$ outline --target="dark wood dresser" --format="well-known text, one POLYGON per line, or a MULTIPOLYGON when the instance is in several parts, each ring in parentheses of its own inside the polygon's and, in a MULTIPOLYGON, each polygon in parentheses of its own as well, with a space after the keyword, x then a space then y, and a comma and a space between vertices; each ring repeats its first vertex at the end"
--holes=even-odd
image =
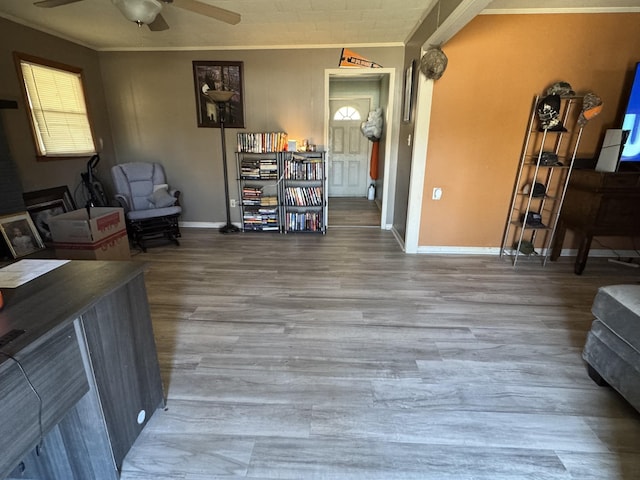
POLYGON ((2 290, 6 305, 0 313, 0 454, 0 478, 40 478, 54 480, 118 480, 124 458, 155 411, 164 405, 164 397, 144 279, 143 264, 136 262, 74 260, 19 287, 2 290))
POLYGON ((585 268, 593 236, 633 236, 640 235, 640 172, 600 172, 593 170, 574 170, 572 174, 567 188, 551 253, 551 260, 556 260, 560 255, 567 229, 573 230, 579 240, 579 247, 575 265, 575 274, 581 274, 585 268))

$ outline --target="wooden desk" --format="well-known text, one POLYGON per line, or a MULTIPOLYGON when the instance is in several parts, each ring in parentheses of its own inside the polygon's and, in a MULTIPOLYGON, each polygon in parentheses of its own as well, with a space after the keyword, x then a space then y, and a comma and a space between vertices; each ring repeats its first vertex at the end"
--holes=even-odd
POLYGON ((0 480, 7 477, 61 479, 117 479, 125 456, 155 410, 165 404, 141 263, 110 261, 72 261, 16 289, 3 289, 6 307, 0 314, 0 337, 13 330, 25 332, 0 349, 20 361, 25 371, 26 377, 15 361, 0 353, 0 453, 0 480), (30 388, 27 377, 41 398, 41 403, 30 388), (35 448, 42 441, 42 449, 36 455, 35 448), (14 470, 19 463, 24 470, 14 470))
POLYGON ((576 274, 581 274, 585 268, 592 239, 595 236, 640 236, 640 172, 609 173, 590 170, 574 170, 569 181, 552 248, 550 259, 555 261, 560 255, 567 229, 574 231, 579 238, 579 247, 574 269, 576 274))

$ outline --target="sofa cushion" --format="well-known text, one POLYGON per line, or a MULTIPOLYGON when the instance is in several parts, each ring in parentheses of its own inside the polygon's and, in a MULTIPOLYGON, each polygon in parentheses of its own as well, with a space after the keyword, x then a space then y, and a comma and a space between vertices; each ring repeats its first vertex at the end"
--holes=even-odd
POLYGON ((633 406, 640 412, 640 353, 602 323, 596 319, 593 323, 583 351, 583 359, 612 387, 616 390, 633 406))
POLYGON ((640 350, 640 285, 611 285, 602 287, 599 289, 592 306, 592 313, 613 332, 620 337, 637 351, 640 350))

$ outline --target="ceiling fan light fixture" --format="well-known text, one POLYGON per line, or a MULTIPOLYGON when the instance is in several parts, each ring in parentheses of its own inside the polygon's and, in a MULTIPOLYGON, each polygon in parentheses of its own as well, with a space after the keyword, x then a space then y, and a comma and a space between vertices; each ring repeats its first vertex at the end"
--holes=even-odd
POLYGON ((116 6, 127 19, 140 25, 143 24, 149 24, 153 22, 162 9, 162 3, 157 0, 112 0, 116 6))

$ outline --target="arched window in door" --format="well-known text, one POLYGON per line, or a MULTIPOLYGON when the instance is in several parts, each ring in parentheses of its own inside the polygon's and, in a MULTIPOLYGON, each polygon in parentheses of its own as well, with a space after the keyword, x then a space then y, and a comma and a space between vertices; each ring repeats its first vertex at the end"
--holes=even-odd
POLYGON ((335 114, 333 119, 338 121, 345 120, 357 121, 361 119, 360 113, 354 107, 348 106, 343 106, 337 110, 335 114))

